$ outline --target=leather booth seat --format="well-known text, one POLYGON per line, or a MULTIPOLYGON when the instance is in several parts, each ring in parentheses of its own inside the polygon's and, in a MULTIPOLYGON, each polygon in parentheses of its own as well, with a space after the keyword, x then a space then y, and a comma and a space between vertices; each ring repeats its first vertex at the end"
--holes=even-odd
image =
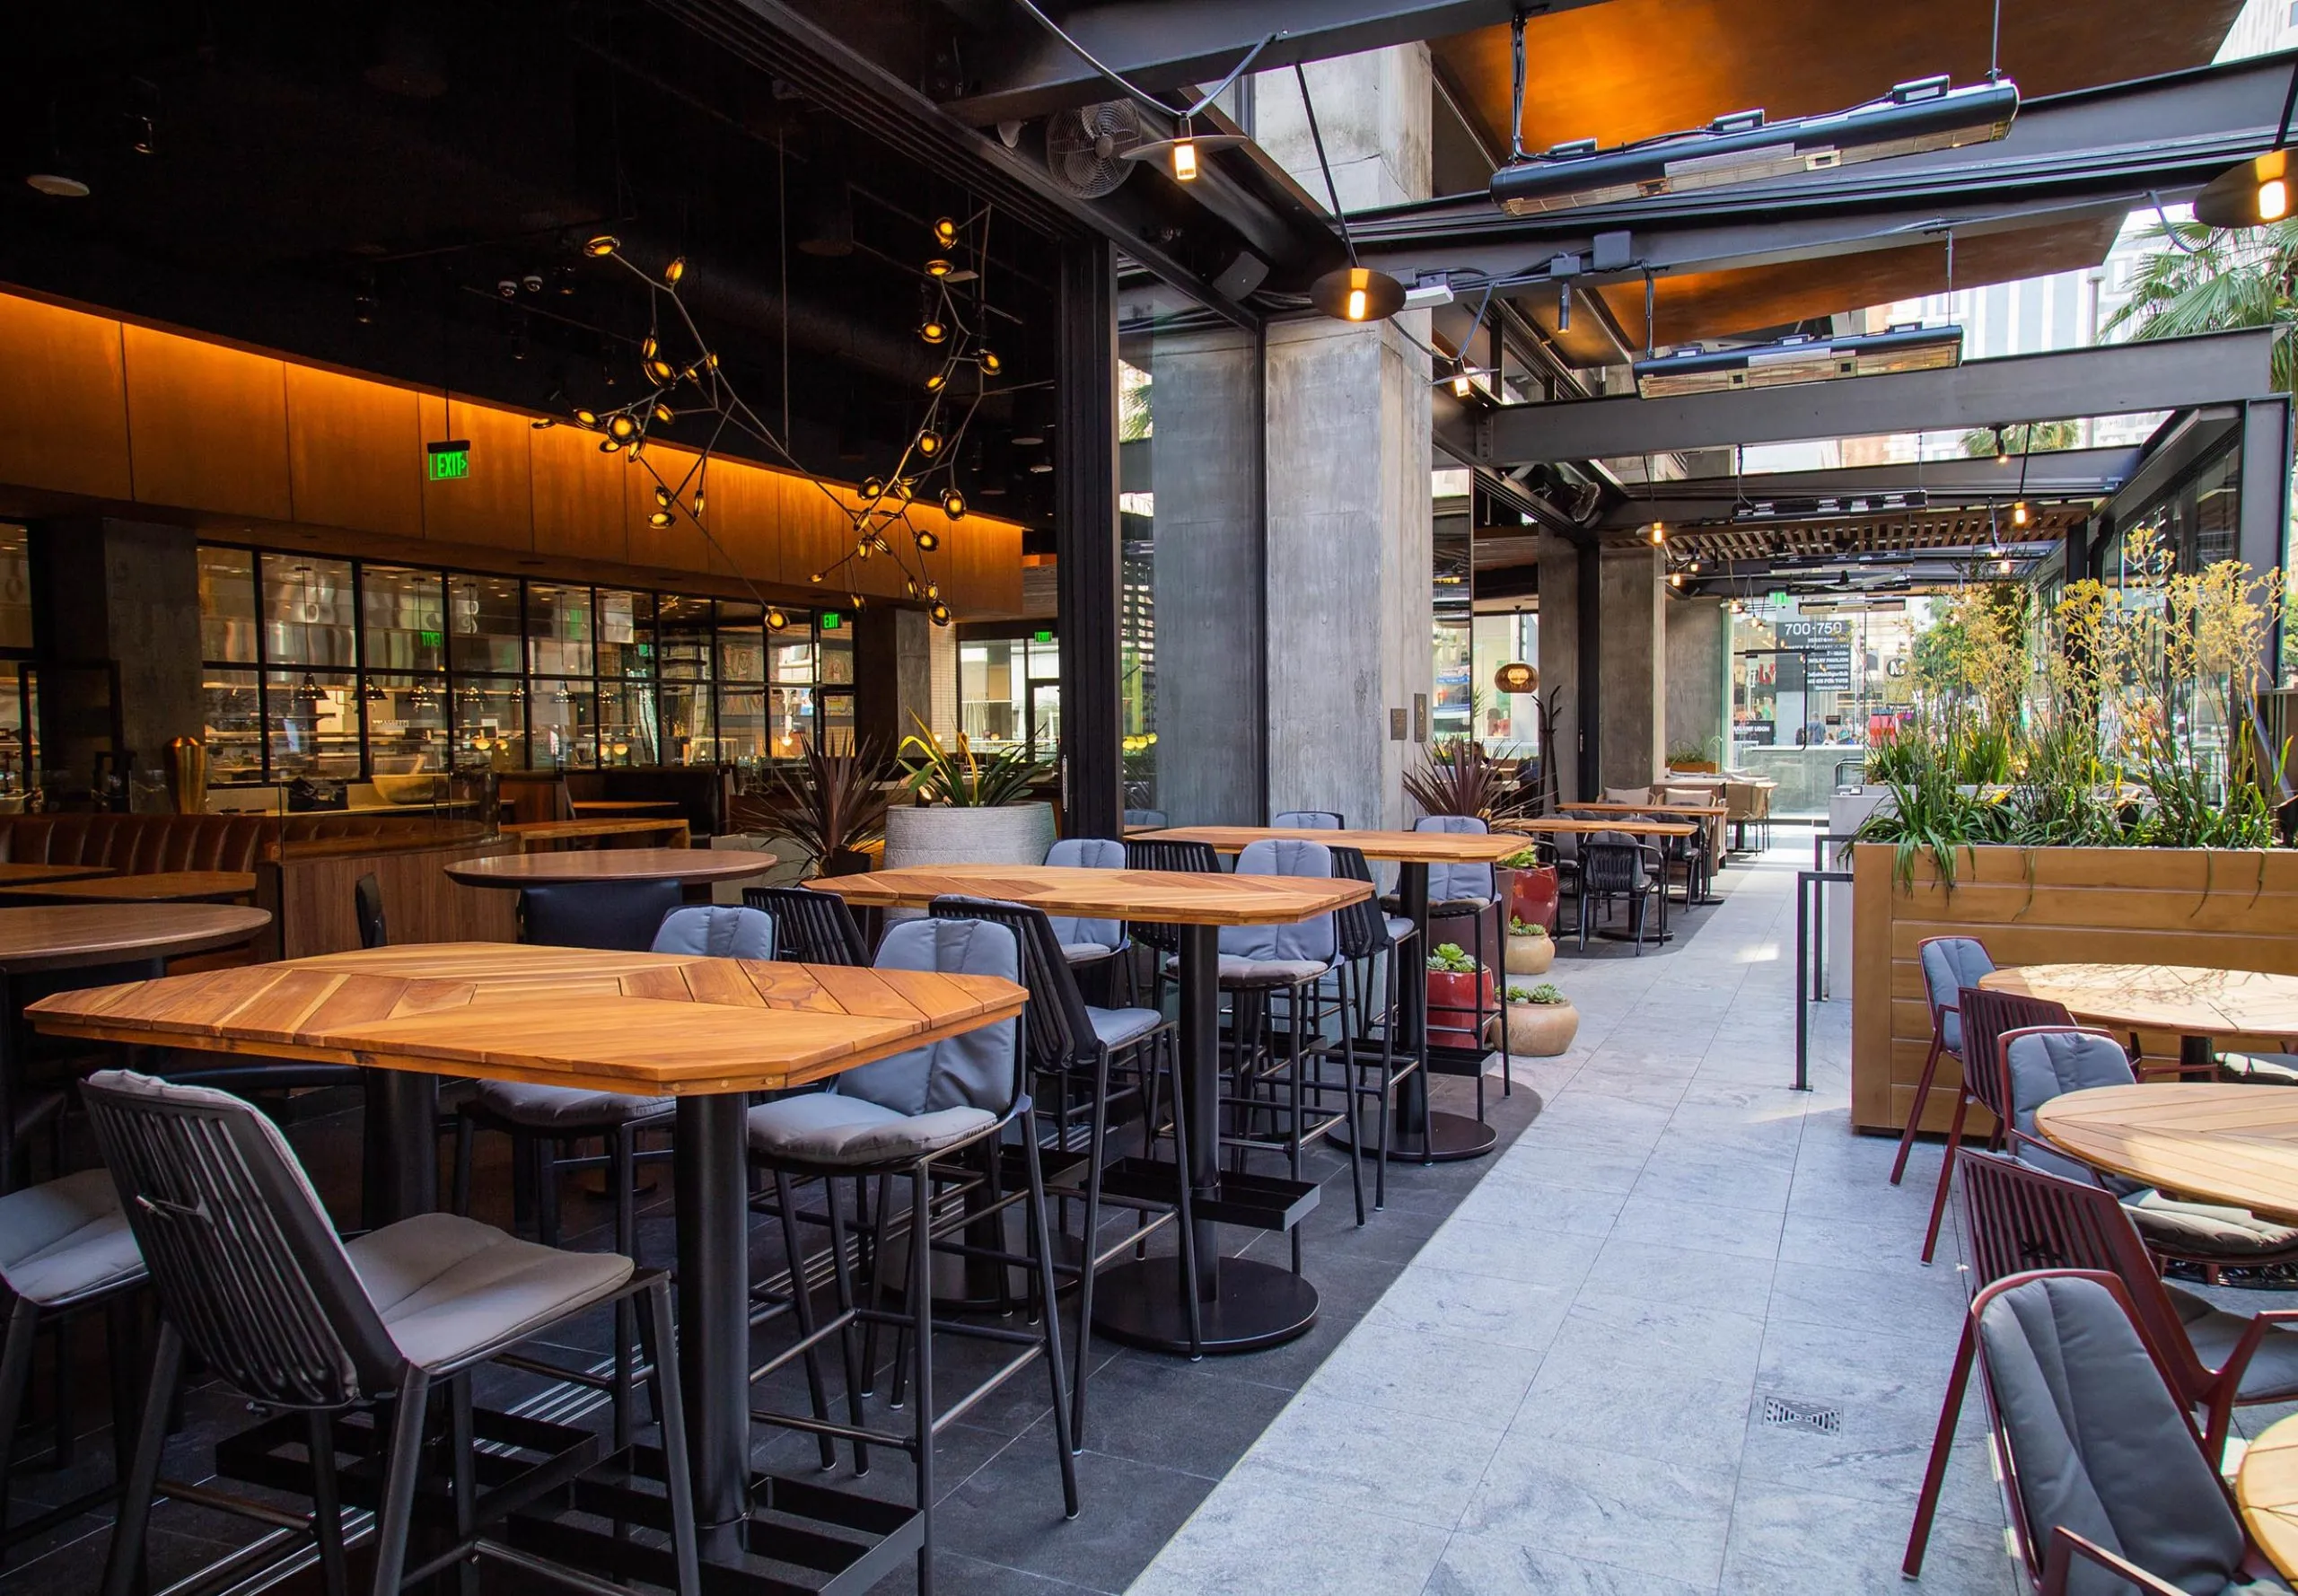
POLYGON ((277 858, 281 843, 373 839, 379 843, 416 842, 440 829, 429 816, 316 811, 283 816, 83 813, 49 813, 0 816, 0 862, 101 866, 127 875, 191 871, 252 872, 260 861, 277 858))

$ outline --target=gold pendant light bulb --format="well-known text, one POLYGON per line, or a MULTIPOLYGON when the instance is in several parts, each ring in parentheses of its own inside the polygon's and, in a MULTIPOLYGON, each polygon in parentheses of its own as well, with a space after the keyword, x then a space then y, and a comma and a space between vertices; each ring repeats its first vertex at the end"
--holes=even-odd
POLYGON ((944 491, 941 502, 943 512, 952 520, 963 519, 969 505, 961 490, 952 487, 944 491))
POLYGON ((665 404, 658 402, 653 408, 653 415, 656 421, 664 425, 671 424, 676 419, 676 413, 665 404))
POLYGON ((674 287, 680 282, 687 270, 687 263, 683 256, 671 259, 664 272, 664 281, 674 287))
POLYGON ((929 393, 940 391, 947 383, 947 373, 943 371, 937 371, 928 375, 925 382, 925 389, 929 393))
POLYGON ((934 625, 943 627, 949 626, 951 619, 951 613, 946 605, 935 601, 929 609, 929 617, 934 625))
POLYGON ((1452 391, 1456 398, 1465 399, 1470 396, 1472 388, 1470 378, 1465 371, 1456 372, 1452 380, 1452 391))
POLYGON ((979 367, 985 373, 996 374, 1002 370, 1002 361, 993 351, 983 350, 977 358, 979 367))
POLYGON ((587 408, 578 408, 574 412, 574 419, 584 428, 595 428, 599 424, 599 418, 596 413, 587 408))
POLYGON ((778 631, 785 629, 788 624, 788 618, 782 609, 776 608, 767 610, 766 624, 770 630, 778 631))
POLYGON ((612 436, 618 440, 627 439, 636 431, 636 424, 628 414, 618 414, 614 416, 609 425, 609 429, 612 436))
POLYGON ((658 509, 650 515, 649 520, 651 525, 658 529, 667 528, 673 523, 674 518, 671 512, 665 509, 658 509))
POLYGON ((1366 320, 1369 307, 1366 292, 1364 288, 1351 288, 1348 293, 1346 303, 1345 314, 1346 320, 1360 321, 1366 320))
POLYGON ((590 239, 583 247, 585 255, 593 258, 603 258, 612 255, 618 247, 618 240, 611 235, 598 235, 590 239))
POLYGON ((1196 147, 1192 139, 1182 137, 1176 140, 1171 148, 1172 174, 1176 180, 1186 182, 1195 180, 1198 173, 1198 165, 1196 147))
POLYGON ((945 216, 937 219, 933 224, 933 234, 937 242, 946 247, 955 243, 959 235, 959 226, 953 219, 945 216))
POLYGON ((928 276, 936 278, 947 277, 953 269, 952 262, 945 258, 935 258, 925 261, 924 269, 928 276))
POLYGON ((918 550, 925 553, 930 553, 937 550, 940 546, 940 537, 929 529, 921 529, 915 534, 914 542, 918 550))
POLYGON ((945 341, 948 336, 948 327, 937 318, 929 316, 919 327, 918 335, 923 341, 930 345, 938 345, 945 341))
POLYGON ((875 477, 872 477, 865 479, 860 486, 859 493, 864 500, 874 501, 883 496, 886 490, 882 480, 875 477))
POLYGON ((917 441, 917 448, 922 455, 931 457, 940 451, 943 441, 939 434, 929 429, 919 433, 917 441))
POLYGON ((2289 191, 2286 180, 2281 178, 2273 178, 2261 182, 2258 187, 2257 206, 2261 223, 2270 223, 2282 220, 2288 215, 2290 207, 2289 191))

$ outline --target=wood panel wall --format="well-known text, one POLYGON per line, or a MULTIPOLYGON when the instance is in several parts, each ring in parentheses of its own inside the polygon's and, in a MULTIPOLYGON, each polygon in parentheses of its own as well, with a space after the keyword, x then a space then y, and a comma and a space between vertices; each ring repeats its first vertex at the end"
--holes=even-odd
MULTIPOLYGON (((1905 1122, 1930 1042, 1929 1012, 1916 949, 1928 936, 1967 935, 1979 939, 1998 966, 2072 962, 2182 964, 2298 975, 2298 854, 2135 849, 1982 847, 1960 855, 1952 893, 1943 890, 1928 862, 1920 862, 1911 892, 1894 881, 1894 848, 1872 843, 1854 847, 1852 1119, 1856 1129, 1897 1133, 1905 1122)), ((1952 1060, 1943 1060, 1923 1124, 1930 1130, 1945 1131, 1960 1083, 1952 1060)), ((2140 1033, 2147 1059, 2168 1065, 2177 1061, 2180 1039, 2169 1034, 2140 1033)), ((2283 1051, 2283 1039, 2246 1039, 2260 1048, 2283 1051)))
MULTIPOLYGON (((846 593, 905 600, 900 568, 881 555, 819 587, 808 579, 850 548, 853 489, 726 458, 711 464, 706 512, 715 546, 685 516, 669 530, 651 527, 654 478, 570 424, 536 430, 527 412, 444 395, 21 296, 0 297, 0 482, 28 514, 66 508, 136 510, 262 541, 267 526, 318 539, 376 538, 375 551, 405 559, 417 543, 444 564, 486 564, 490 554, 580 564, 584 579, 659 584, 688 575, 745 579, 787 603, 844 602, 846 593), (452 436, 471 441, 472 475, 449 483, 428 481, 424 442, 452 436), (627 567, 621 576, 601 576, 599 565, 627 567)), ((978 513, 953 525, 934 508, 912 514, 943 537, 930 570, 960 619, 1021 615, 1021 528, 978 513)), ((667 443, 648 446, 656 471, 676 483, 695 455, 667 443)))
POLYGON ((393 943, 517 941, 516 891, 466 886, 450 880, 444 870, 450 862, 522 852, 515 837, 489 842, 450 844, 434 847, 353 851, 296 851, 259 866, 259 903, 273 910, 276 956, 291 959, 356 950, 361 945, 354 905, 355 884, 363 875, 376 875, 383 897, 386 922, 393 943))

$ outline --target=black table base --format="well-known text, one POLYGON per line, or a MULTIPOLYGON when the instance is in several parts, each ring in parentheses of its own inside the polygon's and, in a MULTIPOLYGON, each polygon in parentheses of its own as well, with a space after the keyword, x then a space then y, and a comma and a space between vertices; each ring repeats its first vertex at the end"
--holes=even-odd
MULTIPOLYGON (((1222 1258, 1217 1294, 1200 1302, 1204 1352, 1219 1355, 1249 1352, 1279 1345, 1306 1332, 1315 1322, 1320 1301, 1313 1285, 1285 1268, 1252 1259, 1222 1258)), ((1167 1257, 1127 1262, 1100 1275, 1096 1285, 1093 1322, 1098 1333, 1127 1345, 1153 1351, 1188 1354, 1189 1347, 1188 1328, 1176 1260, 1167 1257)))
MULTIPOLYGON (((1474 1118, 1428 1109, 1425 1116, 1429 1133, 1425 1153, 1419 1127, 1405 1127, 1400 1117, 1391 1122, 1389 1159, 1397 1163, 1460 1162, 1483 1156, 1491 1152, 1496 1141, 1496 1130, 1474 1118)), ((1326 1131, 1327 1141, 1343 1149, 1348 1149, 1353 1142, 1345 1121, 1326 1131)), ((1368 1157, 1376 1153, 1369 1127, 1363 1127, 1366 1133, 1363 1151, 1368 1157)))

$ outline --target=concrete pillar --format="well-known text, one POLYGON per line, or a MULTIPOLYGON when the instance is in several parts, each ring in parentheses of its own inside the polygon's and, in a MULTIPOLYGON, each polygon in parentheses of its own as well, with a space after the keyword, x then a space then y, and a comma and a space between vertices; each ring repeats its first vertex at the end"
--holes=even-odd
POLYGON ((1538 535, 1537 554, 1540 597, 1538 643, 1540 692, 1545 699, 1553 694, 1554 746, 1543 750, 1543 759, 1556 776, 1556 792, 1562 802, 1598 796, 1581 790, 1580 753, 1582 726, 1580 650, 1582 645, 1578 593, 1580 553, 1572 542, 1552 532, 1542 531, 1538 535))
POLYGON ((35 527, 32 560, 40 653, 57 668, 42 671, 41 685, 43 763, 86 778, 99 750, 132 753, 138 768, 164 768, 164 748, 177 735, 200 735, 204 723, 197 534, 188 528, 103 519, 47 522, 35 527), (117 666, 117 700, 100 671, 108 662, 117 666))
MULTIPOLYGON (((1400 776, 1421 750, 1433 686, 1431 449, 1428 358, 1392 325, 1360 327, 1319 318, 1272 326, 1266 355, 1267 757, 1269 808, 1337 809, 1359 827, 1408 824, 1400 776)), ((1431 74, 1426 46, 1417 44, 1311 64, 1307 81, 1341 206, 1349 211, 1428 197, 1431 74)), ((1291 71, 1259 75, 1255 89, 1255 137, 1318 200, 1326 194, 1301 95, 1291 71)), ((1426 312, 1410 312, 1398 319, 1424 345, 1428 334, 1426 312)))
POLYGON ((1259 361, 1255 338, 1241 329, 1153 335, 1147 355, 1153 410, 1147 488, 1153 495, 1154 726, 1157 732, 1155 803, 1175 825, 1260 823, 1264 818, 1262 561, 1259 495, 1259 361))
POLYGON ((1601 564, 1599 767, 1601 786, 1623 787, 1649 784, 1664 770, 1667 690, 1666 608, 1668 603, 1663 555, 1641 541, 1605 547, 1601 564))
POLYGON ((1665 606, 1665 748, 1697 746, 1703 758, 1727 759, 1729 749, 1723 746, 1729 702, 1729 650, 1728 620, 1724 601, 1714 597, 1669 601, 1665 606))

